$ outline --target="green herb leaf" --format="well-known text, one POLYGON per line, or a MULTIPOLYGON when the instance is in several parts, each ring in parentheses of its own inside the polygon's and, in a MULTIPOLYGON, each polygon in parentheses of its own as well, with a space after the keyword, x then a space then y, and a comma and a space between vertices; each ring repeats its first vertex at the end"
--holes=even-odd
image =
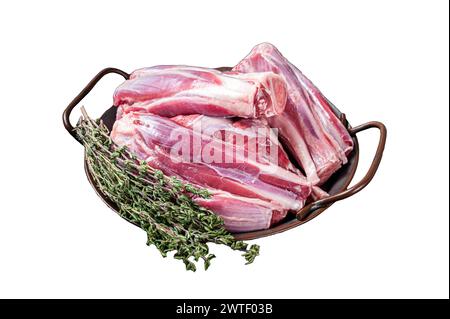
POLYGON ((208 190, 199 188, 174 177, 167 177, 159 170, 154 169, 144 161, 138 161, 137 156, 122 146, 118 146, 110 139, 108 130, 102 122, 91 120, 82 107, 83 117, 75 129, 79 139, 85 147, 87 167, 97 186, 119 209, 119 213, 122 217, 138 226, 147 233, 147 245, 154 245, 165 258, 169 252, 175 251, 174 258, 182 260, 187 270, 196 271, 196 262, 203 258, 204 269, 208 269, 215 255, 209 253, 208 243, 224 244, 235 250, 242 251, 247 264, 252 263, 259 254, 259 245, 252 245, 249 249, 247 244, 241 241, 237 241, 224 227, 223 220, 211 211, 199 206, 191 199, 195 196, 208 198, 212 195, 208 190))

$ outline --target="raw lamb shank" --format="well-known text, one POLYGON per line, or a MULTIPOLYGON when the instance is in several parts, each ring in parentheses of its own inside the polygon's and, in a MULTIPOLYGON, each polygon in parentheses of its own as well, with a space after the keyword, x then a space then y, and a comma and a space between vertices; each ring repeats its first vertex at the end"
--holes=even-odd
POLYGON ((322 184, 348 160, 346 156, 353 148, 353 142, 346 129, 334 114, 328 102, 318 89, 304 76, 300 70, 293 65, 272 45, 268 43, 263 43, 254 47, 248 56, 232 69, 241 72, 266 72, 270 71, 279 74, 285 81, 288 92, 288 96, 284 112, 269 119, 270 126, 279 128, 283 140, 305 172, 309 180, 316 184, 322 184))
POLYGON ((271 222, 276 222, 283 218, 289 210, 297 210, 301 208, 311 193, 311 184, 301 175, 275 164, 264 158, 256 160, 246 155, 245 146, 239 145, 193 130, 189 127, 183 126, 177 123, 180 119, 175 120, 148 113, 137 113, 133 112, 127 114, 115 122, 111 135, 114 142, 120 146, 125 146, 152 167, 161 170, 166 176, 175 176, 194 184, 212 190, 213 196, 211 200, 196 199, 198 203, 206 207, 215 207, 214 211, 224 218, 226 225, 229 229, 236 229, 236 220, 241 220, 242 224, 239 229, 254 230, 268 228, 271 222), (232 149, 234 160, 230 162, 225 161, 222 155, 225 148, 232 149), (259 211, 266 216, 257 223, 255 218, 248 215, 250 211, 254 214, 259 211), (223 199, 234 205, 217 202, 223 199), (244 225, 243 220, 249 220, 244 225))
POLYGON ((281 77, 271 72, 247 73, 243 74, 234 72, 224 73, 213 69, 185 66, 158 66, 136 70, 130 75, 130 79, 117 88, 114 97, 114 105, 119 106, 119 119, 124 113, 139 111, 170 117, 178 115, 199 114, 224 117, 236 116, 246 118, 256 118, 263 115, 269 117, 283 112, 287 97, 285 84, 281 77))
POLYGON ((208 199, 193 197, 195 202, 221 216, 227 229, 233 232, 241 232, 267 229, 284 218, 288 212, 295 212, 302 208, 308 200, 324 198, 329 195, 319 187, 347 161, 347 156, 353 148, 353 141, 343 124, 334 114, 329 103, 319 90, 271 44, 264 43, 254 47, 250 53, 229 72, 197 67, 168 65, 140 69, 133 72, 129 79, 117 88, 114 95, 114 104, 118 107, 117 118, 111 133, 112 140, 120 146, 125 146, 139 158, 168 176, 176 177, 209 191, 212 195, 208 199))

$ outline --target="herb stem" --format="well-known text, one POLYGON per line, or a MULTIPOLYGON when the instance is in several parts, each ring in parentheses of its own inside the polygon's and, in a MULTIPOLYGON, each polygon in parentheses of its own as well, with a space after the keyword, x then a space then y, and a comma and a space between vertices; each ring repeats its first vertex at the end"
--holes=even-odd
POLYGON ((247 264, 252 263, 259 252, 259 245, 249 245, 241 241, 236 240, 233 235, 224 228, 223 220, 211 211, 197 205, 192 199, 197 196, 207 198, 212 195, 205 189, 199 188, 175 177, 166 176, 160 171, 141 161, 124 147, 117 146, 109 136, 109 132, 105 125, 99 120, 92 120, 82 107, 83 116, 75 129, 86 150, 87 167, 96 185, 111 201, 117 205, 119 215, 143 229, 147 234, 147 244, 156 246, 164 257, 170 252, 174 251, 174 258, 182 260, 187 270, 196 271, 196 261, 203 259, 205 270, 210 266, 211 260, 216 256, 209 253, 208 242, 226 245, 235 250, 242 251, 247 264))

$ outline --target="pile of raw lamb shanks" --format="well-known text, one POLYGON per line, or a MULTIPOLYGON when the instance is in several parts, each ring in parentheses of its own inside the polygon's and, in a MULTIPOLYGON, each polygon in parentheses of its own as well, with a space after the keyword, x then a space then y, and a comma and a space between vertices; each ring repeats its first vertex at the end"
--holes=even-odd
POLYGON ((120 146, 124 145, 152 167, 160 170, 168 176, 175 176, 192 184, 209 190, 212 195, 209 199, 193 198, 198 204, 211 210, 222 217, 228 230, 232 232, 242 232, 266 229, 279 222, 290 212, 295 212, 304 206, 307 200, 313 200, 329 196, 319 187, 347 161, 347 157, 353 148, 352 138, 331 109, 329 103, 315 86, 271 44, 264 43, 254 47, 250 54, 229 71, 221 72, 214 69, 185 66, 158 66, 136 70, 131 74, 130 78, 118 87, 114 95, 114 105, 118 107, 117 118, 111 133, 112 140, 120 146))

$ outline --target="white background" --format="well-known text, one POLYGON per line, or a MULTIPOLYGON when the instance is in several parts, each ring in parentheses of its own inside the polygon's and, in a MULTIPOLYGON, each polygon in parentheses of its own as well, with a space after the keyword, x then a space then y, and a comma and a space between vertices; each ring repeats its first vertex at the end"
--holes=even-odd
MULTIPOLYGON (((449 297, 449 202, 448 191, 449 83, 448 1, 222 1, 79 1, 3 1, 0 5, 1 170, 0 243, 0 297, 73 297, 204 298, 208 297, 285 298, 384 298, 449 297), (253 265, 245 266, 239 254, 224 247, 210 246, 218 257, 208 271, 186 272, 183 264, 170 258, 162 259, 155 248, 145 246, 145 233, 119 218, 102 203, 88 184, 83 169, 83 150, 62 127, 61 114, 66 105, 99 70, 110 65, 129 71, 139 67, 161 64, 188 64, 210 67, 235 65, 253 46, 264 41, 272 42, 295 64, 346 114, 353 125, 375 120, 385 122, 389 132, 384 158, 374 181, 359 194, 335 205, 314 221, 286 233, 254 241, 261 245, 261 254, 253 265)), ((92 115, 99 115, 112 103, 112 92, 122 79, 112 74, 103 81, 83 103, 92 115)), ((361 164, 356 178, 360 178, 367 168, 375 149, 378 137, 375 130, 360 134, 361 164)))

